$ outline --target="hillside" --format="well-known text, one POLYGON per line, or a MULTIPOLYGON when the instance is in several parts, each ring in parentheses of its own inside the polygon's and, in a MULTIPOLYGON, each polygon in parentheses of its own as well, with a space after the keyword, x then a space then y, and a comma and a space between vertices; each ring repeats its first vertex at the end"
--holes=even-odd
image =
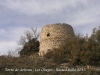
MULTIPOLYGON (((0 75, 48 75, 46 74, 51 75, 100 75, 100 29, 99 27, 94 29, 93 28, 93 32, 89 38, 88 35, 84 36, 81 34, 74 35, 76 36, 69 39, 71 40, 65 40, 65 44, 60 46, 56 49, 54 49, 51 51, 49 51, 42 57, 38 55, 37 51, 35 52, 33 51, 29 51, 27 55, 26 53, 21 56, 21 54, 19 57, 15 57, 9 54, 8 55, 4 55, 0 56, 0 75), (33 52, 33 54, 31 53, 33 52)), ((28 46, 30 43, 27 42, 28 46)), ((22 48, 24 48, 23 51, 25 50, 25 47, 22 48)), ((30 47, 33 45, 29 46, 30 47)))

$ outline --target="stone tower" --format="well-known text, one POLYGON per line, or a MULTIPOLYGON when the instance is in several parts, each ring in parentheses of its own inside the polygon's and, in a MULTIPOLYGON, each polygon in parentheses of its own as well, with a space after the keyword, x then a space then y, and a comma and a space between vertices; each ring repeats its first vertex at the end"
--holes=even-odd
POLYGON ((74 32, 72 26, 69 25, 64 23, 58 23, 54 24, 49 24, 44 26, 41 31, 40 38, 40 48, 39 55, 41 55, 45 54, 48 50, 52 50, 54 48, 58 48, 59 46, 60 45, 64 43, 65 39, 67 39, 73 36, 74 36, 74 32))

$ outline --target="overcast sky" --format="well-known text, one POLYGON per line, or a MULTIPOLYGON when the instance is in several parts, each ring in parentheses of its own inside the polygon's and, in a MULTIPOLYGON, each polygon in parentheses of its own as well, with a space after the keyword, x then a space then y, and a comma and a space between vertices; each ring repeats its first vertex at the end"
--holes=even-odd
POLYGON ((92 29, 96 27, 100 26, 100 0, 0 0, 0 54, 7 54, 8 50, 16 50, 17 46, 17 41, 19 40, 19 36, 20 37, 22 33, 23 35, 24 30, 30 29, 32 27, 36 27, 40 30, 44 25, 54 23, 66 23, 72 25, 73 29, 74 27, 75 32, 84 34, 84 36, 87 32, 90 35, 92 33, 92 29))

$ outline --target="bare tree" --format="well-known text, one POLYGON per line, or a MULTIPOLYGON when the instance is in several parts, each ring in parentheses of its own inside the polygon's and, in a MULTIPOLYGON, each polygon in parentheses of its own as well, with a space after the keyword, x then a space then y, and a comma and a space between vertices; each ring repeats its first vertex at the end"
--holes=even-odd
POLYGON ((19 53, 22 57, 22 55, 28 55, 26 54, 30 55, 30 53, 35 53, 39 51, 39 40, 38 42, 39 34, 39 30, 38 32, 37 28, 31 28, 31 30, 28 30, 24 31, 24 34, 20 36, 20 39, 18 43, 20 45, 22 45, 22 48, 19 52, 19 53))
POLYGON ((37 28, 31 28, 31 31, 29 30, 24 31, 24 34, 20 36, 20 41, 19 39, 18 44, 24 46, 26 43, 34 38, 37 39, 39 38, 39 30, 38 32, 37 28))

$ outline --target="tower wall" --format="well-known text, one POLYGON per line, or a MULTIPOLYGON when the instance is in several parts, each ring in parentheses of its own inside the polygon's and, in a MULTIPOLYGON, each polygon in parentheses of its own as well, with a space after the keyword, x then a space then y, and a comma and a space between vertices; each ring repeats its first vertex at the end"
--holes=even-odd
POLYGON ((41 55, 45 54, 48 50, 52 50, 54 48, 58 48, 59 46, 60 45, 64 43, 65 39, 68 40, 68 38, 72 38, 70 37, 74 36, 74 32, 72 26, 69 25, 64 23, 58 23, 54 24, 49 24, 44 26, 41 31, 40 38, 40 48, 39 55, 41 55))

